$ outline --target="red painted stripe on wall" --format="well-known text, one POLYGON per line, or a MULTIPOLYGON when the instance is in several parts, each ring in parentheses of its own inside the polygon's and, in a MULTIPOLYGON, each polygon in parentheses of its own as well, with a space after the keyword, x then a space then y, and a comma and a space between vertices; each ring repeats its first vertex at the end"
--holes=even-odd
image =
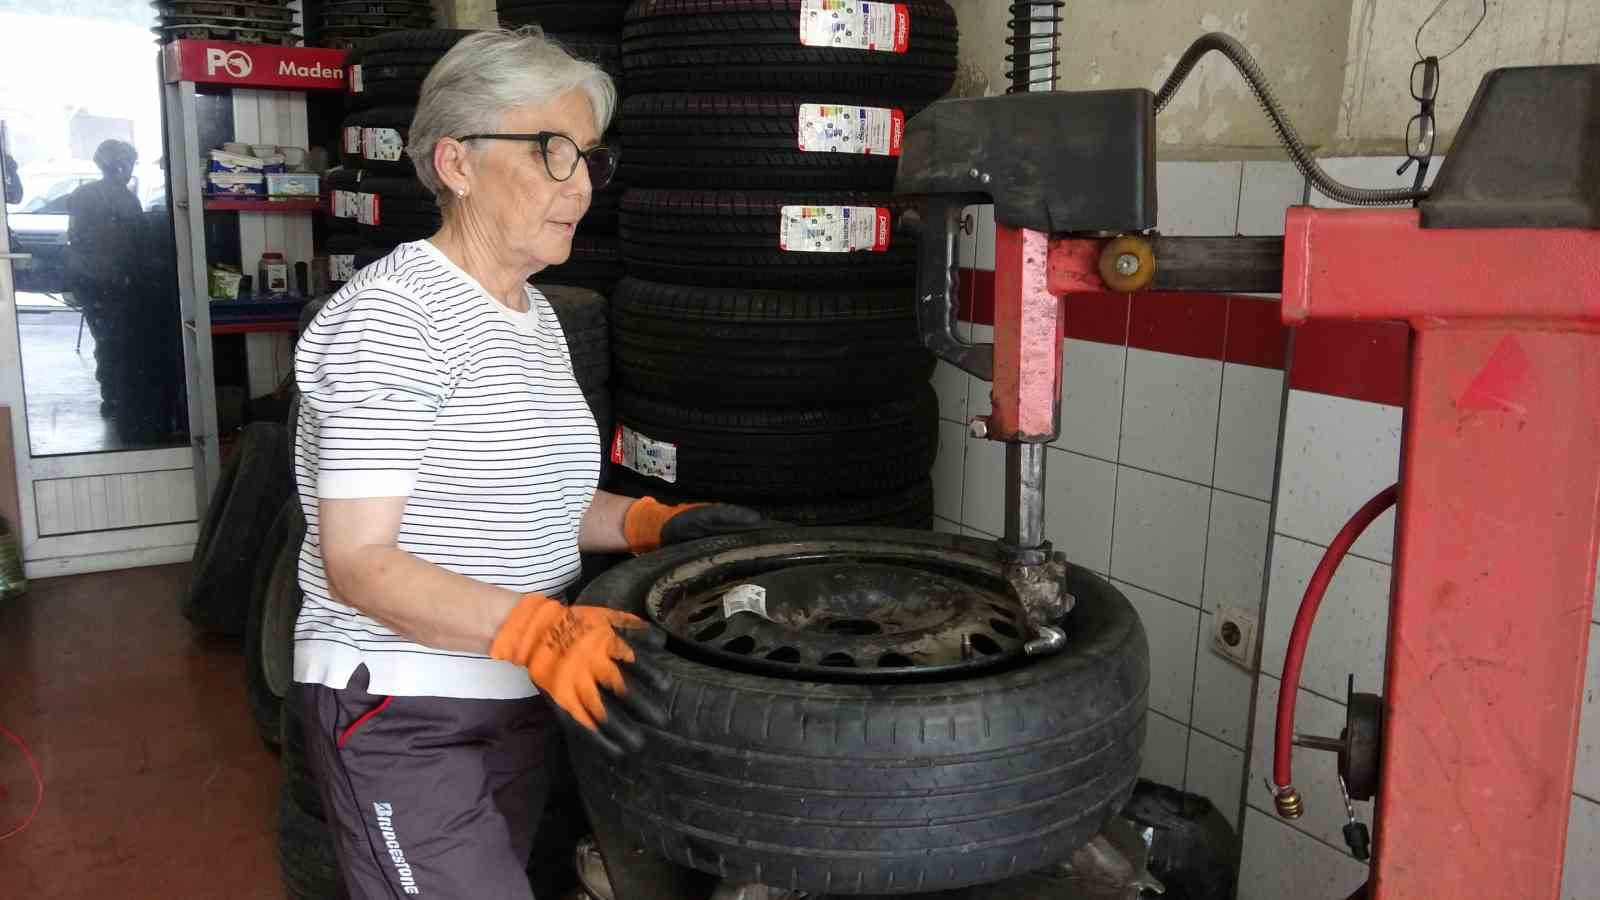
POLYGON ((1128 340, 1130 301, 1128 294, 1102 292, 1097 293, 1070 294, 1065 299, 1065 335, 1069 338, 1124 346, 1128 340))
POLYGON ((1128 347, 1205 359, 1222 360, 1225 343, 1228 303, 1228 296, 1220 294, 1146 292, 1132 295, 1128 347))
POLYGON ((1408 392, 1409 326, 1403 323, 1381 322, 1311 322, 1293 329, 1289 384, 1294 389, 1396 406, 1405 406, 1408 392))
POLYGON ((1290 330, 1281 323, 1280 304, 1274 299, 1235 295, 1229 298, 1229 314, 1224 358, 1225 362, 1282 370, 1285 365, 1290 330))
MULTIPOLYGON (((1407 391, 1408 328, 1397 323, 1312 323, 1292 330, 1281 325, 1278 304, 1272 299, 1235 295, 1171 293, 1094 293, 1070 295, 1066 301, 1065 333, 1072 338, 1254 366, 1284 369, 1292 334, 1294 350, 1289 382, 1296 389, 1392 405, 1404 405, 1407 391)), ((960 274, 960 319, 992 326, 994 306, 994 272, 964 268, 960 274)))

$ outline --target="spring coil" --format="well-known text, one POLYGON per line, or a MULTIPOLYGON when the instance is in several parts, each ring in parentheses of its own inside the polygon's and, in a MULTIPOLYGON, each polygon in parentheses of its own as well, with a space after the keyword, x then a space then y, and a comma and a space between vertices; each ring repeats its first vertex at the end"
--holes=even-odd
POLYGON ((1019 0, 1009 5, 1010 20, 1006 23, 1010 34, 1004 41, 1012 51, 1005 56, 1007 66, 1006 75, 1010 82, 1007 94, 1054 89, 1059 68, 1061 27, 1064 0, 1019 0), (1037 43, 1049 39, 1048 60, 1039 61, 1046 51, 1037 43), (1047 34, 1037 29, 1040 24, 1049 25, 1047 34))

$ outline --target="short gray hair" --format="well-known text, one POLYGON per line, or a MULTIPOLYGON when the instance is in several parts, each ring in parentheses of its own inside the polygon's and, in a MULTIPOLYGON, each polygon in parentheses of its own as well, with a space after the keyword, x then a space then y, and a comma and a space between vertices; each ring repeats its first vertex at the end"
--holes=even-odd
POLYGON ((599 132, 605 133, 617 103, 617 92, 611 77, 594 63, 577 59, 535 25, 517 30, 485 30, 468 35, 447 52, 426 76, 408 136, 407 152, 413 160, 419 180, 445 206, 451 198, 433 165, 435 145, 443 138, 495 131, 502 116, 512 109, 548 102, 579 88, 590 98, 599 132))

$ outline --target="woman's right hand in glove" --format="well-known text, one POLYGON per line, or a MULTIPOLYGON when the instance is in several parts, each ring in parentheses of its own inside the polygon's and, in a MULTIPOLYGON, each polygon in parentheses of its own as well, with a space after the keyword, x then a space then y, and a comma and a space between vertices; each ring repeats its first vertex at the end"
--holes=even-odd
POLYGON ((566 715, 580 725, 601 748, 614 757, 641 749, 645 743, 640 721, 659 727, 665 726, 668 716, 660 701, 670 681, 648 656, 664 647, 665 636, 636 616, 602 607, 565 605, 542 594, 526 594, 501 625, 491 646, 491 657, 525 666, 534 684, 566 715))

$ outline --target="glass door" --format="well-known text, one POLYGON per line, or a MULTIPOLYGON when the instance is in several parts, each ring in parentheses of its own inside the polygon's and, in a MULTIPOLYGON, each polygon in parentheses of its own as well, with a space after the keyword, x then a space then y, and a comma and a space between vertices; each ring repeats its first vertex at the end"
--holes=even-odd
POLYGON ((68 1, 39 12, 0 11, 0 33, 7 34, 7 51, 0 55, 0 141, 6 180, 0 284, 0 401, 10 408, 20 536, 32 577, 188 559, 196 531, 174 248, 167 184, 154 8, 141 0, 68 1), (80 66, 58 53, 62 46, 76 47, 73 59, 95 62, 80 66))

